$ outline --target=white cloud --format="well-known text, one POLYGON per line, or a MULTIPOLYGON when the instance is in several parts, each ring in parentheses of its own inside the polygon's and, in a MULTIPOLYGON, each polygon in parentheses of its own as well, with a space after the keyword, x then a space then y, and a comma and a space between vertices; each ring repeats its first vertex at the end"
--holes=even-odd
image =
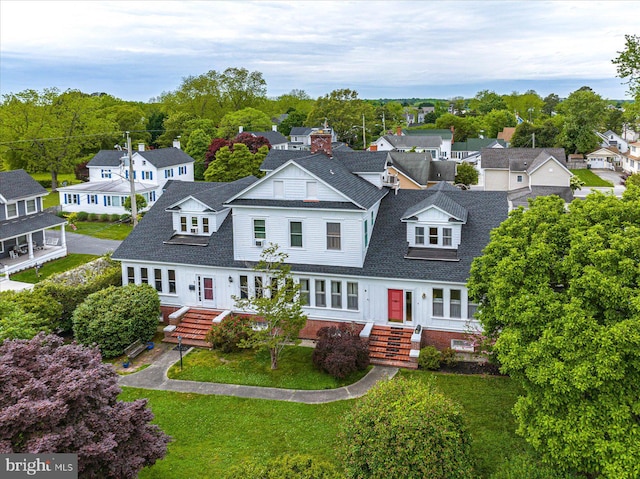
MULTIPOLYGON (((407 84, 442 84, 515 79, 613 78, 616 71, 610 61, 624 45, 624 34, 633 33, 632 19, 640 17, 639 2, 543 1, 516 2, 318 1, 292 1, 72 2, 64 1, 24 2, 3 0, 0 4, 0 54, 15 61, 56 61, 73 67, 79 65, 96 65, 145 69, 157 64, 189 69, 165 75, 171 77, 203 73, 208 70, 239 66, 263 72, 266 77, 289 79, 289 88, 303 88, 306 83, 366 84, 383 87, 407 84)), ((11 81, 9 67, 0 65, 4 80, 11 81)), ((178 85, 167 85, 162 89, 172 89, 178 85)))

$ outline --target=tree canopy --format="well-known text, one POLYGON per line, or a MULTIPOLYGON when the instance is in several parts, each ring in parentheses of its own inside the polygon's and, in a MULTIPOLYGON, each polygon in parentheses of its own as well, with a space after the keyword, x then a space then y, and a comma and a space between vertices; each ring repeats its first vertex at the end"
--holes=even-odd
POLYGON ((625 35, 625 47, 623 51, 617 52, 618 56, 611 61, 616 66, 618 76, 626 81, 630 88, 630 92, 636 99, 640 98, 640 35, 625 35))
POLYGON ((143 467, 150 466, 165 456, 170 438, 151 422, 153 415, 147 407, 147 401, 124 402, 116 400, 121 391, 117 384, 118 376, 110 364, 103 363, 98 348, 88 348, 75 344, 65 344, 62 338, 40 334, 31 340, 4 341, 0 348, 0 453, 72 453, 78 455, 78 477, 135 478, 143 467))
POLYGON ((226 146, 221 147, 215 154, 215 160, 210 162, 204 173, 204 180, 214 182, 229 182, 252 175, 259 177, 263 175, 259 168, 267 154, 269 150, 267 146, 263 146, 253 155, 244 143, 235 143, 232 147, 226 146))
POLYGON ((589 477, 629 479, 640 476, 640 347, 640 189, 629 186, 622 199, 609 195, 591 194, 584 200, 576 200, 566 209, 563 200, 554 196, 535 198, 528 209, 516 209, 493 233, 483 255, 474 260, 468 285, 470 298, 480 303, 478 317, 486 334, 495 340, 494 348, 503 370, 522 385, 524 394, 515 405, 518 430, 546 461, 563 471, 576 471, 589 477))
POLYGON ((606 102, 597 94, 590 89, 580 89, 574 92, 558 106, 564 117, 564 123, 559 137, 559 141, 568 153, 589 153, 598 147, 599 139, 595 132, 600 128, 605 116, 606 102))

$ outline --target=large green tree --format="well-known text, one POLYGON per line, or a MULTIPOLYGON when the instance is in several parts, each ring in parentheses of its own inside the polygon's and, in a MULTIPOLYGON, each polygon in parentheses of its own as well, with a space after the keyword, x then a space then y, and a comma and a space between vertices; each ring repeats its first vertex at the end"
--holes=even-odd
POLYGON ((510 112, 519 114, 524 120, 533 121, 539 118, 545 104, 544 100, 533 90, 529 90, 521 95, 517 92, 513 92, 509 95, 504 95, 503 98, 510 112))
POLYGON ((51 174, 53 191, 57 188, 57 173, 72 172, 76 163, 80 161, 89 153, 98 151, 103 141, 108 138, 115 142, 119 137, 118 126, 114 121, 105 117, 100 110, 101 104, 100 98, 85 94, 79 91, 69 90, 61 93, 58 89, 47 89, 43 91, 27 90, 14 94, 4 95, 0 107, 0 146, 2 158, 9 168, 23 168, 30 172, 47 172, 51 174))
POLYGON ((228 113, 224 116, 220 122, 217 136, 229 139, 235 137, 239 132, 239 128, 242 127, 244 131, 271 131, 272 125, 271 119, 263 112, 251 107, 228 113))
POLYGON ((640 35, 625 35, 625 49, 619 52, 617 57, 611 61, 616 65, 618 76, 626 81, 629 86, 630 92, 636 99, 637 102, 640 95, 640 35))
POLYGON ((375 117, 375 108, 370 104, 358 98, 358 92, 348 89, 339 89, 317 99, 316 104, 309 114, 305 126, 314 127, 324 125, 326 121, 329 127, 334 130, 339 141, 343 141, 357 148, 363 145, 362 136, 363 116, 365 124, 367 143, 373 139, 373 127, 378 122, 375 117))
POLYGON ((535 142, 535 147, 555 147, 558 143, 558 137, 561 131, 563 119, 560 115, 552 118, 547 119, 541 123, 532 124, 528 122, 524 122, 518 125, 511 139, 510 147, 533 147, 535 142))
POLYGON ((599 139, 595 132, 600 129, 605 118, 606 104, 602 97, 594 92, 589 88, 582 88, 572 93, 559 106, 560 111, 564 116, 564 124, 559 139, 560 144, 566 149, 567 153, 589 153, 598 147, 599 139))
POLYGON ((184 151, 195 160, 194 169, 194 179, 201 182, 204 178, 205 165, 206 155, 212 138, 202 129, 196 129, 190 134, 188 142, 184 151))
POLYGON ((519 433, 551 464, 563 471, 574 470, 589 478, 632 479, 640 476, 640 317, 640 189, 630 186, 621 200, 612 195, 592 194, 566 208, 563 200, 554 196, 535 198, 528 210, 516 209, 493 233, 483 255, 474 260, 468 285, 470 297, 480 304, 478 316, 486 334, 495 340, 494 349, 503 370, 522 386, 523 392, 514 409, 519 433))
POLYGON ((259 169, 269 151, 267 146, 261 147, 256 154, 252 154, 247 146, 242 143, 236 143, 231 150, 227 145, 218 150, 215 155, 215 160, 210 162, 204 173, 204 180, 214 182, 231 182, 251 175, 258 176, 263 176, 259 169))
POLYGON ((241 342, 240 347, 255 347, 269 350, 271 361, 271 369, 278 369, 278 360, 285 346, 300 343, 299 334, 306 323, 306 316, 302 310, 299 292, 300 288, 299 283, 294 282, 289 266, 286 262, 288 255, 280 251, 277 244, 269 244, 262 252, 260 260, 253 270, 262 275, 264 283, 261 291, 248 298, 242 298, 234 297, 237 307, 244 310, 255 312, 258 322, 249 338, 241 342))
POLYGON ((516 126, 516 118, 514 114, 507 110, 492 110, 481 118, 484 131, 484 136, 488 138, 496 138, 498 134, 506 127, 512 127, 516 126))
POLYGON ((478 92, 474 98, 469 101, 469 108, 474 112, 481 114, 486 114, 494 110, 503 110, 507 109, 507 104, 503 98, 493 91, 483 90, 478 92))

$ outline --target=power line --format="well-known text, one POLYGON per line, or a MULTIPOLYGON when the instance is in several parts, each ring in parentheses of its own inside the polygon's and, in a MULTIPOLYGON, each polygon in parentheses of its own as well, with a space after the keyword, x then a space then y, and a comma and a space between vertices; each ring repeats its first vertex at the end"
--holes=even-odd
MULTIPOLYGON (((19 143, 24 143, 42 141, 53 141, 93 137, 100 136, 117 135, 121 135, 123 136, 127 133, 124 131, 112 131, 110 132, 104 132, 91 134, 77 135, 61 137, 35 138, 32 139, 16 140, 5 142, 0 142, 0 145, 7 145, 19 143)), ((156 130, 130 130, 131 133, 142 133, 182 131, 177 129, 165 130, 156 130)))

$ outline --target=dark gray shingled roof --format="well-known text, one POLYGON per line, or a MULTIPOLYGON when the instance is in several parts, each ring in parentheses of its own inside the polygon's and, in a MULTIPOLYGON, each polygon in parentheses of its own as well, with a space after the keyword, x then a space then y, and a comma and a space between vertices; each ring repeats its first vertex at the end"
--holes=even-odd
POLYGON ((214 187, 204 188, 200 191, 191 195, 196 199, 207 205, 211 211, 220 211, 225 208, 224 204, 229 198, 258 180, 255 176, 250 176, 231 183, 216 183, 214 187))
POLYGON ((489 148, 496 144, 499 144, 504 147, 507 145, 503 139, 485 138, 470 138, 465 141, 457 141, 452 144, 451 149, 453 151, 480 151, 484 148, 489 148))
POLYGON ((511 166, 514 168, 524 168, 522 169, 516 169, 511 171, 523 171, 543 152, 557 159, 566 167, 566 156, 564 148, 482 148, 482 168, 502 168, 507 169, 511 166), (527 165, 523 165, 526 161, 527 165))
MULTIPOLYGON (((471 263, 474 257, 479 256, 489 240, 489 232, 507 218, 507 192, 470 191, 442 188, 451 199, 468 211, 467 223, 462 230, 462 241, 458 250, 458 261, 418 260, 404 258, 408 251, 405 225, 400 220, 406 210, 439 191, 433 188, 425 190, 400 190, 397 195, 389 194, 382 199, 363 268, 319 265, 292 264, 292 270, 297 273, 319 273, 371 277, 460 282, 467 280, 471 263)), ((233 259, 233 218, 230 214, 217 232, 213 233, 207 246, 164 244, 174 234, 171 212, 165 211, 166 207, 193 193, 194 186, 200 183, 174 182, 150 209, 138 225, 113 254, 113 259, 143 261, 149 263, 163 263, 244 269, 251 269, 254 264, 233 259)))
MULTIPOLYGON (((137 153, 150 163, 157 168, 162 168, 182 164, 195 162, 195 160, 179 148, 171 147, 152 150, 140 151, 133 151, 134 156, 137 153)), ((88 167, 118 167, 120 164, 120 160, 126 153, 126 151, 114 150, 100 150, 87 164, 88 167)))
POLYGON ((47 228, 64 224, 66 220, 49 213, 43 212, 19 217, 13 219, 0 222, 0 238, 3 239, 24 235, 29 233, 47 228))
POLYGON ((261 136, 267 139, 272 146, 278 144, 287 143, 288 139, 279 132, 275 131, 270 131, 256 132, 252 131, 248 132, 257 137, 261 136))
POLYGON ((388 152, 390 161, 393 166, 401 172, 421 185, 426 185, 431 181, 454 181, 455 177, 456 161, 449 161, 433 160, 429 152, 419 153, 392 152, 388 152))
POLYGON ((394 148, 436 148, 441 146, 442 142, 442 138, 439 136, 423 136, 413 135, 407 136, 385 135, 384 139, 388 141, 394 148))
POLYGON ((306 127, 292 127, 291 131, 290 132, 290 136, 295 136, 308 135, 313 131, 312 128, 306 127))
MULTIPOLYGON (((384 151, 355 151, 343 144, 339 144, 338 148, 332 145, 332 151, 333 159, 342 162, 347 169, 352 173, 384 172, 387 158, 388 152, 384 151)), ((271 149, 260 167, 261 171, 272 171, 284 164, 291 159, 306 158, 308 157, 315 158, 319 161, 329 161, 328 157, 323 153, 317 153, 313 154, 309 151, 291 150, 275 150, 271 149)))
POLYGON ((514 207, 522 206, 527 207, 528 205, 528 200, 541 196, 545 196, 556 195, 563 199, 566 203, 570 203, 574 198, 573 192, 570 187, 554 186, 531 186, 531 188, 526 187, 514 190, 508 192, 508 198, 512 203, 514 207))
POLYGON ((36 181, 23 169, 0 172, 0 195, 7 200, 14 200, 22 198, 48 194, 48 191, 36 181))
POLYGON ((431 206, 435 206, 443 211, 453 218, 462 222, 466 222, 468 213, 467 209, 458 204, 450 197, 448 192, 442 192, 436 188, 436 192, 410 208, 402 215, 402 219, 409 219, 421 211, 431 206))

